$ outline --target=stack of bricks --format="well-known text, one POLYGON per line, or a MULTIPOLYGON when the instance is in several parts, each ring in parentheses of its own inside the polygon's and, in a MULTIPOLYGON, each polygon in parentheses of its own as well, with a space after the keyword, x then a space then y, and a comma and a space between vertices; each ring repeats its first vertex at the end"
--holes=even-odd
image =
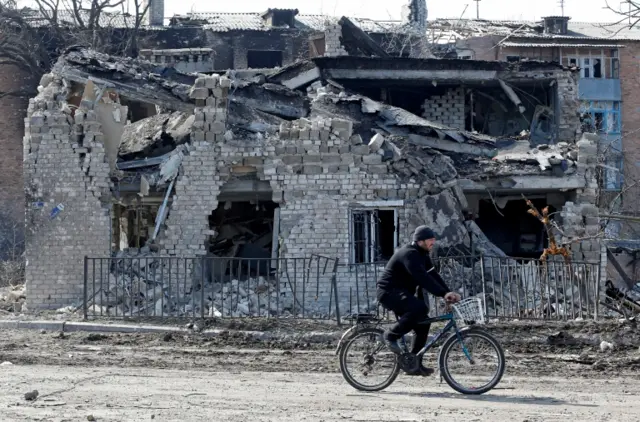
POLYGON ((348 55, 341 42, 342 32, 342 26, 336 23, 326 22, 324 34, 325 34, 325 56, 332 57, 343 56, 348 55))
POLYGON ((561 212, 562 225, 564 235, 563 242, 567 243, 579 238, 584 240, 572 243, 572 253, 574 261, 583 262, 602 262, 599 234, 601 230, 598 209, 596 205, 597 189, 596 169, 597 163, 597 150, 598 136, 594 134, 583 134, 582 138, 578 143, 577 176, 586 180, 586 187, 576 190, 576 202, 566 202, 561 212))
POLYGON ((214 76, 204 76, 197 78, 195 83, 190 92, 190 98, 194 99, 196 104, 195 117, 195 121, 193 127, 192 140, 196 143, 205 141, 208 142, 222 142, 226 129, 228 97, 229 89, 231 86, 231 80, 225 76, 212 75, 214 76))
POLYGON ((109 243, 110 221, 108 210, 109 204, 100 202, 102 195, 109 192, 109 166, 106 160, 100 125, 97 121, 92 110, 87 110, 84 104, 75 111, 75 117, 65 102, 68 93, 59 79, 46 75, 41 83, 41 93, 31 101, 25 122, 24 150, 26 195, 28 203, 27 216, 27 229, 29 240, 26 245, 27 267, 27 305, 31 310, 64 306, 81 300, 83 293, 83 256, 108 256, 110 251, 109 243))
POLYGON ((448 127, 463 130, 465 127, 465 97, 464 88, 449 89, 443 96, 433 96, 426 99, 423 105, 423 117, 432 122, 441 124, 448 127))

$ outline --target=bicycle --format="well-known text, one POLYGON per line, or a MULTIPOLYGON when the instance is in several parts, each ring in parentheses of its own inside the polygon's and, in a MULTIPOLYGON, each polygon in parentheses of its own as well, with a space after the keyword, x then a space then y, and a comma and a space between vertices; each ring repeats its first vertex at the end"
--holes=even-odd
POLYGON ((380 391, 388 387, 395 381, 401 369, 407 371, 417 369, 425 353, 432 348, 450 331, 455 331, 443 342, 438 358, 438 365, 440 372, 440 380, 444 379, 449 386, 460 393, 468 395, 479 395, 488 392, 500 382, 505 370, 505 361, 504 352, 499 342, 485 330, 477 326, 485 323, 481 298, 469 298, 449 307, 446 314, 424 320, 421 324, 432 324, 438 322, 447 322, 444 328, 429 338, 426 345, 416 355, 409 353, 404 337, 400 340, 405 353, 397 355, 387 348, 382 339, 383 330, 380 326, 384 323, 382 319, 373 314, 355 314, 356 324, 344 333, 339 342, 335 353, 339 356, 341 373, 347 382, 357 390, 371 392, 380 391), (480 359, 486 356, 481 352, 474 357, 473 341, 478 339, 487 342, 497 356, 496 368, 487 384, 468 387, 460 384, 452 374, 454 370, 463 369, 463 373, 472 375, 472 382, 482 374, 488 372, 480 359), (374 347, 366 347, 363 355, 359 361, 359 371, 367 378, 371 375, 375 364, 386 362, 387 375, 379 384, 367 385, 356 380, 354 371, 350 371, 347 362, 347 355, 353 349, 360 338, 372 342, 374 347), (450 355, 459 344, 467 363, 467 367, 449 362, 450 355), (374 356, 379 352, 384 352, 381 359, 374 356))

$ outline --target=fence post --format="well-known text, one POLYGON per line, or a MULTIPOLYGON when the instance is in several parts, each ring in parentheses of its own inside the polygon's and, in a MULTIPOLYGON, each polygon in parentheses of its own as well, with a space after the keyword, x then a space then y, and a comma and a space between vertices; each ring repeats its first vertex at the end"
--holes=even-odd
POLYGON ((602 259, 598 266, 598 275, 596 279, 595 294, 595 304, 594 317, 594 321, 597 321, 599 317, 600 296, 600 292, 602 272, 602 259))
POLYGON ((333 292, 334 292, 335 305, 337 325, 341 327, 341 320, 340 315, 338 295, 337 282, 337 271, 339 260, 337 257, 334 262, 333 272, 332 279, 333 292))
POLYGON ((86 320, 88 319, 88 291, 87 293, 88 287, 88 257, 84 255, 84 276, 83 285, 84 283, 83 290, 83 319, 86 320))
MULTIPOLYGON (((207 263, 207 259, 204 254, 201 258, 201 274, 200 287, 201 292, 200 309, 201 319, 205 318, 204 304, 205 274, 205 266, 207 263)), ((214 297, 212 297, 212 308, 215 302, 214 297)))
MULTIPOLYGON (((479 255, 480 265, 480 273, 482 288, 483 295, 484 311, 485 317, 488 318, 488 313, 487 302, 488 300, 486 294, 485 280, 484 263, 484 259, 482 253, 479 255)), ((473 261, 475 259, 472 259, 472 263, 473 261)), ((495 294, 495 292, 492 293, 495 294)))

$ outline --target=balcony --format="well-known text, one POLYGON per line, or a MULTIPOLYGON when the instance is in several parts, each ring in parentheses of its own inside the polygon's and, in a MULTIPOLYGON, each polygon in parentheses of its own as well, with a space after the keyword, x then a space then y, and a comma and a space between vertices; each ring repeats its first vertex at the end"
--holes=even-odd
POLYGON ((620 79, 588 78, 580 78, 578 82, 578 97, 580 100, 603 101, 621 101, 621 88, 620 79))

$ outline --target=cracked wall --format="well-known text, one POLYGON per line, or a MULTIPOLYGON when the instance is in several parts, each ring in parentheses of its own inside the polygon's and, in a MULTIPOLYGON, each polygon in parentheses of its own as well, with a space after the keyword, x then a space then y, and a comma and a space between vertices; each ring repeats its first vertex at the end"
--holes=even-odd
POLYGON ((26 217, 26 275, 27 305, 30 310, 59 307, 73 303, 79 304, 83 294, 83 256, 109 257, 110 218, 109 213, 109 166, 106 160, 101 130, 96 113, 84 104, 74 112, 66 102, 69 94, 67 86, 59 78, 46 74, 41 81, 40 95, 30 101, 25 125, 24 148, 24 171, 27 206, 26 217))

